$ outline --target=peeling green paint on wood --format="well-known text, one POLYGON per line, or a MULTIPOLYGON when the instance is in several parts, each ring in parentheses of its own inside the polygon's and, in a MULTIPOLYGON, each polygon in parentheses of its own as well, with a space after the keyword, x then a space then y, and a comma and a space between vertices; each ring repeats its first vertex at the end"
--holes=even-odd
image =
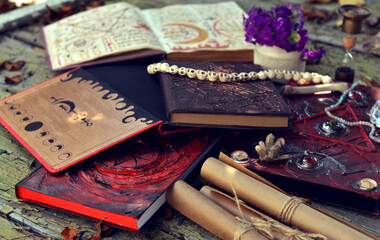
POLYGON ((0 60, 5 60, 14 62, 20 60, 25 61, 25 65, 21 70, 17 71, 11 71, 2 70, 0 73, 0 91, 7 93, 16 93, 20 91, 33 86, 41 82, 51 78, 58 74, 49 72, 48 66, 46 60, 46 55, 43 49, 33 48, 18 41, 14 39, 6 37, 0 37, 0 60), (23 81, 18 84, 8 84, 3 81, 5 76, 11 77, 15 75, 20 75, 23 81))
POLYGON ((14 210, 12 207, 6 204, 2 205, 2 206, 0 210, 0 212, 4 214, 8 214, 14 210))
POLYGON ((16 226, 11 223, 5 219, 4 218, 0 218, 0 227, 1 225, 0 237, 1 237, 5 239, 13 239, 18 238, 22 239, 25 237, 27 237, 27 235, 20 232, 20 231, 15 230, 20 228, 16 226))

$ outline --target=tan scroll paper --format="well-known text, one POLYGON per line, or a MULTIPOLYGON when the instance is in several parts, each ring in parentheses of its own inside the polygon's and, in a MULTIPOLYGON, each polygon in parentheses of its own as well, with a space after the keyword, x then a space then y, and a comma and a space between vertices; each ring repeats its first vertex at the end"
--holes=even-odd
POLYGON ((328 216, 305 204, 300 201, 295 201, 294 198, 271 187, 266 184, 247 175, 221 161, 214 158, 208 158, 203 165, 201 169, 201 177, 223 190, 232 194, 234 188, 236 192, 237 196, 248 204, 269 215, 277 219, 282 218, 285 212, 288 218, 288 223, 293 226, 298 228, 306 232, 315 233, 319 233, 331 240, 356 240, 377 239, 375 236, 371 237, 367 234, 357 231, 349 226, 328 216))
MULTIPOLYGON (((245 224, 240 221, 234 216, 192 187, 181 180, 176 182, 167 194, 167 202, 173 207, 190 219, 214 234, 223 239, 234 239, 235 232, 245 224)), ((268 239, 252 228, 251 229, 241 234, 240 240, 249 240, 253 239, 258 240, 266 240, 268 239)))
POLYGON ((287 226, 275 220, 243 203, 228 195, 216 189, 209 186, 205 186, 201 188, 200 192, 208 198, 222 207, 233 215, 241 217, 251 222, 252 225, 257 229, 264 229, 270 231, 270 232, 274 239, 286 239, 296 234, 304 237, 298 239, 318 239, 316 238, 309 237, 307 233, 303 233, 297 230, 287 226), (239 201, 238 205, 236 201, 239 201))

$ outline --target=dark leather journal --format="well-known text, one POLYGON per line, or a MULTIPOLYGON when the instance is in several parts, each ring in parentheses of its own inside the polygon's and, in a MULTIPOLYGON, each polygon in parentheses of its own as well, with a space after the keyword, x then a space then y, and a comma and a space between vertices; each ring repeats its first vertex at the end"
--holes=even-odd
MULTIPOLYGON (((182 126, 198 126, 232 128, 284 128, 288 127, 288 120, 291 115, 289 108, 282 98, 274 85, 270 80, 238 81, 229 83, 213 82, 205 80, 193 79, 177 74, 163 73, 159 73, 159 78, 161 83, 164 99, 167 114, 171 124, 182 126)), ((208 62, 184 62, 166 61, 171 65, 175 65, 199 70, 229 73, 235 72, 238 73, 244 72, 248 73, 252 71, 257 72, 263 69, 259 66, 248 63, 208 62)))

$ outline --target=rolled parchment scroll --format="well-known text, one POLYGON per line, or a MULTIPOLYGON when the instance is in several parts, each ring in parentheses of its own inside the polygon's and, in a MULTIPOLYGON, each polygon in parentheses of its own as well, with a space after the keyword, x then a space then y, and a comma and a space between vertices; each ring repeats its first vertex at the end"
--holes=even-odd
MULTIPOLYGON (((272 187, 245 174, 223 162, 214 158, 208 158, 203 165, 201 169, 201 177, 229 194, 233 194, 233 189, 235 190, 238 197, 253 207, 267 214, 276 219, 279 219, 282 213, 288 204, 293 198, 286 194, 277 190, 272 187)), ((360 239, 362 240, 377 239, 376 237, 358 231, 345 224, 330 217, 303 203, 301 203, 295 207, 289 220, 289 224, 306 232, 321 234, 332 240, 355 240, 360 239)))
MULTIPOLYGON (((234 216, 192 187, 181 180, 176 182, 168 192, 167 197, 167 202, 173 207, 190 219, 214 234, 223 239, 234 239, 235 232, 242 223, 234 216)), ((260 234, 256 230, 252 229, 241 235, 241 240, 249 240, 253 239, 258 240, 267 240, 267 238, 260 234)))
MULTIPOLYGON (((253 223, 257 221, 256 219, 262 220, 266 227, 271 233, 274 239, 285 239, 290 236, 287 233, 293 234, 300 231, 298 231, 280 223, 260 212, 250 207, 243 203, 239 203, 239 207, 238 207, 235 199, 228 195, 220 191, 209 186, 205 186, 200 189, 200 192, 208 198, 222 207, 235 216, 238 216, 247 220, 253 223)), ((311 237, 307 239, 312 239, 311 237)))
POLYGON ((257 211, 248 206, 243 203, 240 203, 240 212, 239 210, 235 199, 228 195, 212 187, 208 186, 204 186, 200 189, 200 193, 201 193, 211 200, 219 205, 235 216, 243 217, 244 219, 249 220, 253 217, 253 218, 268 219, 268 217, 260 212, 257 211))

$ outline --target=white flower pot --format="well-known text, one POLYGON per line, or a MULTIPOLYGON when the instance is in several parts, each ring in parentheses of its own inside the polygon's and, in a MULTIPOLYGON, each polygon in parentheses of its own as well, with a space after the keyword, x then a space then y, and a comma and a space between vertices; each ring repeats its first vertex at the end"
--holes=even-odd
POLYGON ((306 63, 300 60, 301 52, 294 51, 292 52, 288 52, 285 50, 275 46, 271 47, 263 45, 256 44, 254 47, 254 55, 253 60, 254 64, 260 65, 265 69, 293 70, 301 72, 304 72, 306 63))

